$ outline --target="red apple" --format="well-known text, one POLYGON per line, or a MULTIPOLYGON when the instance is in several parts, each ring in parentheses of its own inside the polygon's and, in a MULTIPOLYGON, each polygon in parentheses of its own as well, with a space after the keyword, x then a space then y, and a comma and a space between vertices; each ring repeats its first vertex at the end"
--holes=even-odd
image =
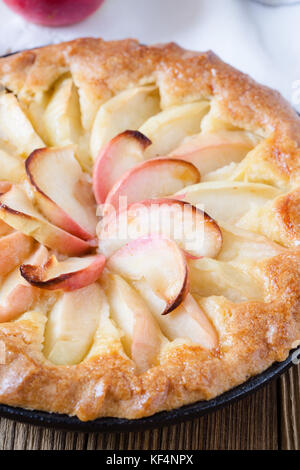
POLYGON ((72 24, 81 21, 90 15, 98 9, 104 0, 4 0, 5 3, 13 10, 29 21, 47 26, 62 26, 72 24))

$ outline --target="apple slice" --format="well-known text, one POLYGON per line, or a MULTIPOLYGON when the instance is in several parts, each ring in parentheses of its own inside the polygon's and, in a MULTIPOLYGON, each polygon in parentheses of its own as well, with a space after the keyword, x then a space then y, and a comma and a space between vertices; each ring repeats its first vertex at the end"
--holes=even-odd
POLYGON ((22 264, 20 268, 21 275, 32 285, 43 289, 52 290, 56 290, 61 289, 65 291, 70 291, 82 288, 96 281, 99 277, 105 266, 105 257, 102 255, 89 256, 80 258, 69 258, 64 261, 58 261, 53 254, 48 261, 43 265, 22 264))
POLYGON ((185 138, 180 146, 174 150, 168 155, 174 158, 183 159, 192 163, 197 167, 202 176, 217 169, 225 166, 233 162, 240 162, 255 145, 254 139, 247 132, 237 131, 227 131, 223 130, 215 133, 202 133, 185 138))
POLYGON ((0 238, 0 276, 4 276, 7 274, 23 261, 30 253, 32 249, 33 245, 33 240, 28 237, 20 232, 14 232, 0 238))
POLYGON ((34 207, 31 201, 28 197, 24 189, 18 186, 14 185, 8 192, 0 196, 0 219, 23 234, 30 236, 44 245, 68 256, 74 256, 83 254, 91 250, 91 245, 87 242, 80 239, 64 231, 48 222, 34 207))
POLYGON ((239 128, 228 121, 225 120, 227 116, 224 116, 224 112, 222 108, 222 102, 217 98, 211 98, 210 101, 210 109, 203 119, 201 123, 201 132, 216 132, 224 130, 239 130, 239 128))
POLYGON ((123 174, 136 165, 144 160, 144 151, 152 142, 142 134, 137 131, 132 131, 128 130, 113 138, 100 152, 95 163, 93 173, 93 189, 96 200, 98 204, 104 203, 108 193, 112 187, 120 178, 123 174))
POLYGON ((124 355, 124 349, 121 340, 123 333, 118 326, 115 321, 112 320, 111 315, 111 308, 106 294, 102 288, 107 287, 107 269, 101 276, 101 303, 100 318, 97 329, 93 338, 93 343, 85 359, 88 361, 92 358, 99 358, 99 356, 106 357, 112 354, 124 355))
POLYGON ((157 296, 147 283, 140 282, 137 287, 137 290, 145 300, 155 317, 163 334, 171 341, 178 339, 190 340, 206 349, 212 349, 217 347, 218 343, 218 336, 214 327, 192 295, 188 293, 184 300, 177 308, 167 315, 161 315, 162 303, 161 298, 157 296))
POLYGON ((55 84, 53 93, 41 116, 43 131, 45 135, 45 141, 51 146, 65 146, 71 144, 76 145, 76 157, 84 169, 89 169, 92 162, 89 149, 89 140, 90 138, 88 134, 84 135, 81 122, 81 112, 78 92, 72 78, 63 76, 55 84))
POLYGON ((244 270, 225 262, 206 258, 196 260, 189 260, 189 266, 191 278, 191 290, 199 295, 203 297, 216 296, 224 296, 233 302, 256 301, 264 301, 264 297, 263 284, 258 281, 251 273, 250 269, 244 270))
POLYGON ((106 257, 110 256, 121 247, 130 241, 139 238, 152 235, 160 235, 175 240, 183 250, 193 256, 200 257, 204 256, 215 257, 221 249, 222 243, 222 235, 217 223, 205 213, 190 204, 180 200, 165 198, 159 199, 150 199, 133 204, 123 211, 120 211, 116 214, 112 212, 106 217, 102 221, 99 225, 99 246, 100 250, 106 257))
POLYGON ((222 248, 218 256, 218 259, 224 261, 229 261, 240 262, 245 259, 252 260, 256 262, 265 259, 279 255, 287 251, 284 247, 274 242, 262 235, 236 227, 226 225, 222 227, 223 243, 222 248))
POLYGON ((238 165, 237 163, 231 162, 231 163, 227 165, 216 170, 206 174, 201 178, 201 182, 208 182, 221 181, 228 180, 232 181, 232 176, 238 165))
POLYGON ((107 100, 111 98, 112 93, 103 82, 99 87, 99 81, 95 87, 91 86, 91 82, 86 80, 86 78, 78 70, 78 74, 73 73, 72 75, 79 97, 80 108, 81 114, 81 118, 83 129, 90 134, 96 115, 101 105, 103 105, 107 100))
POLYGON ((16 97, 11 93, 2 93, 0 96, 0 139, 7 141, 15 146, 17 153, 23 157, 28 155, 37 148, 43 147, 44 143, 34 130, 31 123, 24 112, 16 97), (17 132, 16 129, 16 122, 17 124, 17 132))
POLYGON ((142 280, 150 285, 153 290, 165 301, 165 308, 161 313, 166 314, 176 308, 184 299, 188 291, 188 272, 185 258, 181 250, 174 241, 165 238, 155 237, 149 237, 147 238, 142 238, 132 241, 113 254, 108 261, 108 268, 112 271, 132 281, 136 282, 142 280))
POLYGON ((200 182, 200 175, 197 169, 194 165, 183 160, 178 160, 170 158, 155 158, 141 163, 130 170, 119 180, 113 186, 106 199, 105 204, 111 205, 118 209, 120 197, 127 197, 126 204, 131 204, 146 199, 168 196, 180 190, 186 186, 200 182))
POLYGON ((37 134, 38 134, 45 144, 47 144, 47 130, 45 129, 44 116, 45 110, 48 104, 49 100, 50 93, 48 89, 41 91, 41 90, 37 93, 30 97, 30 100, 22 101, 22 105, 26 114, 37 134))
POLYGON ((123 279, 116 275, 111 275, 108 285, 108 297, 111 308, 111 314, 112 318, 121 329, 124 335, 122 339, 125 351, 130 358, 135 362, 138 372, 143 373, 157 363, 160 350, 163 344, 168 341, 164 338, 156 322, 144 301, 130 285, 123 279))
POLYGON ((199 344, 206 349, 215 349, 218 345, 218 336, 216 330, 192 295, 188 294, 186 298, 182 304, 167 317, 165 324, 165 328, 168 338, 173 339, 180 337, 188 338, 197 344, 199 344))
POLYGON ((109 100, 100 107, 95 119, 91 134, 90 148, 93 159, 95 159, 102 148, 113 138, 118 134, 128 129, 137 130, 149 117, 154 115, 160 111, 160 107, 159 103, 160 99, 156 87, 152 86, 141 87, 125 90, 109 100))
POLYGON ((26 175, 24 164, 24 162, 21 158, 11 154, 0 148, 0 160, 1 164, 0 169, 0 179, 9 181, 13 183, 17 183, 24 179, 26 175))
POLYGON ((66 292, 61 295, 50 312, 45 333, 45 339, 44 354, 52 363, 63 365, 69 365, 76 364, 83 360, 91 347, 101 316, 105 300, 103 292, 98 283, 93 283, 86 287, 70 292, 66 292))
POLYGON ((152 145, 145 152, 146 158, 150 158, 169 154, 173 149, 179 146, 179 145, 186 136, 192 135, 200 132, 201 120, 209 108, 209 103, 206 101, 202 101, 169 108, 152 117, 138 129, 152 141, 152 145))
POLYGON ((82 131, 81 126, 81 122, 79 100, 72 78, 64 78, 59 79, 54 88, 54 90, 43 115, 44 126, 47 131, 48 142, 54 146, 61 146, 78 143, 78 139, 82 131))
POLYGON ((35 190, 35 195, 39 206, 48 219, 55 225, 72 234, 85 240, 94 239, 97 220, 95 203, 91 187, 74 155, 74 150, 72 146, 60 148, 46 148, 35 150, 27 159, 25 163, 26 171, 31 183, 35 190))
MULTIPOLYGON (((19 267, 18 267, 10 273, 6 278, 0 289, 0 322, 7 322, 13 320, 23 313, 31 308, 33 303, 35 302, 38 296, 39 292, 37 288, 33 287, 23 279, 20 273, 19 267)), ((48 257, 48 253, 46 247, 40 246, 32 256, 26 261, 39 264, 45 263, 48 257)))
POLYGON ((212 182, 205 182, 185 188, 185 193, 184 200, 199 207, 204 209, 207 213, 219 223, 235 223, 247 212, 254 207, 259 207, 275 197, 281 192, 278 189, 268 185, 243 182, 221 181, 216 181, 212 182))

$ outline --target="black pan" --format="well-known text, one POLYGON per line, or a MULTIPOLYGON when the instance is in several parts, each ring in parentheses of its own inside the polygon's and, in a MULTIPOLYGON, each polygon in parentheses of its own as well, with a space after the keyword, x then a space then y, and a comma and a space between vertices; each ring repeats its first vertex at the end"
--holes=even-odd
MULTIPOLYGON (((207 401, 202 401, 173 410, 161 412, 149 417, 135 420, 131 420, 115 418, 101 418, 93 421, 83 422, 75 417, 71 417, 67 415, 31 410, 3 405, 0 405, 0 416, 22 422, 45 427, 50 427, 63 430, 85 432, 108 432, 139 431, 173 424, 202 416, 221 408, 242 398, 254 392, 266 384, 273 379, 277 378, 293 364, 293 359, 296 354, 292 351, 286 360, 279 363, 275 363, 263 373, 251 378, 246 382, 211 400, 207 401)), ((5 56, 14 55, 12 53, 5 56)))

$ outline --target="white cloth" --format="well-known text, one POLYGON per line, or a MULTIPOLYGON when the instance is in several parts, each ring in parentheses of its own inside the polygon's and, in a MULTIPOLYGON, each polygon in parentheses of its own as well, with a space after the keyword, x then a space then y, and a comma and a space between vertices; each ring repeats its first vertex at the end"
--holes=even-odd
POLYGON ((1 2, 0 7, 1 30, 0 35, 0 54, 85 36, 102 37, 107 40, 134 37, 147 44, 159 42, 175 41, 184 47, 196 50, 213 50, 224 60, 246 72, 259 81, 277 89, 300 110, 300 4, 281 7, 264 6, 249 0, 106 0, 95 14, 83 22, 72 26, 60 28, 49 28, 37 26, 27 22, 12 12, 1 2))

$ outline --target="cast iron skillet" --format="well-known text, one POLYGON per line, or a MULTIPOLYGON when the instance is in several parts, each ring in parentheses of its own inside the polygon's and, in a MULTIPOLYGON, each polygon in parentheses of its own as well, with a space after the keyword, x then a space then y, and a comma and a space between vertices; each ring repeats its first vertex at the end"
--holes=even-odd
MULTIPOLYGON (((251 378, 244 383, 215 398, 208 401, 202 401, 173 410, 161 412, 149 417, 135 420, 131 420, 115 418, 100 418, 94 421, 82 422, 77 418, 62 414, 31 410, 3 405, 0 405, 0 416, 22 422, 45 427, 49 427, 71 431, 90 432, 110 432, 137 431, 164 426, 180 422, 199 417, 223 407, 240 399, 254 392, 266 384, 271 380, 277 378, 293 364, 293 359, 300 356, 300 350, 298 355, 292 350, 285 361, 279 363, 275 363, 265 371, 258 375, 251 378)), ((14 55, 12 53, 5 56, 14 55)))

